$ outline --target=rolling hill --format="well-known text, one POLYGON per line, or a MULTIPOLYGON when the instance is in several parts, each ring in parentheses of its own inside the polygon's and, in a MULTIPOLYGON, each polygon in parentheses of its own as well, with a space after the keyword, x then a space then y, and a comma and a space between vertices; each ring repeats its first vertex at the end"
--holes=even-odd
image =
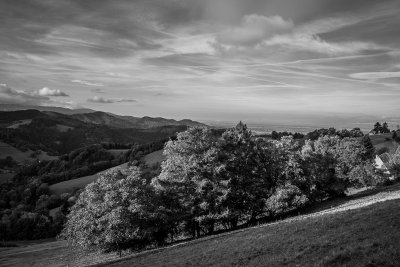
POLYGON ((89 123, 100 125, 104 125, 112 127, 121 128, 129 128, 146 129, 159 127, 166 126, 190 126, 188 127, 197 126, 205 126, 204 124, 187 119, 178 121, 173 119, 168 119, 157 117, 158 118, 146 117, 139 118, 137 117, 127 116, 123 116, 97 111, 97 112, 78 114, 71 115, 72 117, 79 120, 84 122, 89 123))
POLYGON ((31 110, 0 112, 0 140, 21 149, 41 150, 55 154, 64 154, 81 147, 93 144, 106 143, 133 144, 133 143, 142 144, 152 142, 170 137, 190 126, 205 126, 203 124, 189 120, 183 120, 179 121, 161 118, 152 118, 148 117, 138 118, 127 116, 120 116, 103 112, 95 112, 89 113, 68 115, 50 111, 31 110))
POLYGON ((11 111, 28 110, 32 109, 40 111, 44 111, 55 112, 68 115, 83 113, 86 113, 95 112, 94 110, 85 108, 75 109, 71 109, 59 107, 45 106, 34 106, 28 105, 8 104, 0 104, 0 111, 11 111))

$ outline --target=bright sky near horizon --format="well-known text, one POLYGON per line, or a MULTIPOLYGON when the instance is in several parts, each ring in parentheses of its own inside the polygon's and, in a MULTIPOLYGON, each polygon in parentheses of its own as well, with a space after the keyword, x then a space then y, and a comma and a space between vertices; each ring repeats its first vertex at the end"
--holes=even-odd
POLYGON ((0 103, 8 103, 87 108, 135 116, 157 116, 203 120, 226 120, 250 117, 262 117, 266 114, 336 114, 360 114, 382 116, 398 116, 400 109, 400 0, 174 0, 0 0, 0 103))

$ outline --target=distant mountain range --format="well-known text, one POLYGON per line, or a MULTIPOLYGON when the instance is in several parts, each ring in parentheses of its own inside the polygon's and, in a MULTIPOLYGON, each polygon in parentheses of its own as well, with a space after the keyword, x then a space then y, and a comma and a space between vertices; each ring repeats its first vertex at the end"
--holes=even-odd
POLYGON ((149 117, 141 117, 143 118, 128 116, 123 116, 97 111, 98 112, 76 114, 72 115, 72 117, 81 121, 94 124, 103 125, 119 128, 128 128, 145 129, 158 127, 165 126, 187 126, 191 127, 196 126, 205 126, 204 124, 194 121, 188 119, 179 121, 172 119, 167 119, 159 117, 155 118, 149 117))
POLYGON ((196 126, 205 126, 204 124, 190 120, 177 120, 161 118, 121 116, 109 113, 84 109, 80 110, 71 110, 62 108, 44 107, 34 107, 34 109, 26 109, 26 105, 20 110, 12 110, 18 107, 14 105, 0 105, 0 110, 8 109, 14 111, 0 111, 0 140, 20 149, 40 150, 60 155, 81 147, 93 144, 106 143, 131 144, 135 143, 140 144, 149 143, 174 136, 178 132, 183 131, 189 127, 196 126))
POLYGON ((123 116, 89 109, 70 109, 58 107, 32 106, 28 106, 7 104, 0 104, 0 111, 20 111, 16 113, 9 113, 10 118, 14 118, 15 120, 32 119, 31 116, 39 116, 39 113, 31 111, 33 110, 40 111, 44 114, 50 115, 52 113, 57 113, 65 115, 70 115, 70 118, 78 120, 87 123, 98 125, 103 125, 118 128, 126 128, 145 129, 166 126, 186 126, 190 127, 197 126, 206 126, 205 124, 187 119, 181 120, 167 119, 159 117, 154 118, 146 116, 144 117, 123 116), (32 110, 29 112, 22 112, 22 111, 32 110))
POLYGON ((31 106, 27 105, 9 104, 0 104, 0 111, 11 111, 28 110, 32 109, 40 111, 46 111, 55 112, 68 115, 76 114, 87 113, 95 112, 95 110, 83 108, 79 109, 71 109, 59 107, 43 106, 31 106))

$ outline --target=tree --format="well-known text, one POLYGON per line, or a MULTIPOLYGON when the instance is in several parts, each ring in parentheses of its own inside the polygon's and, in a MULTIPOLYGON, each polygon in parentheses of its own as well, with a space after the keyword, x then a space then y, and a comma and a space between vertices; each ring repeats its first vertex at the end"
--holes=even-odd
POLYGON ((302 166, 303 174, 307 181, 309 190, 306 194, 311 201, 321 201, 328 197, 335 197, 343 195, 349 184, 346 176, 342 175, 338 172, 338 168, 340 168, 340 160, 337 149, 340 144, 340 137, 324 136, 315 141, 307 141, 302 149, 302 166))
POLYGON ((266 199, 272 194, 272 189, 278 181, 278 177, 281 173, 279 168, 275 168, 275 163, 278 162, 279 154, 274 152, 275 148, 273 144, 264 141, 260 139, 254 140, 251 131, 241 121, 235 128, 229 129, 222 135, 222 139, 220 144, 221 162, 224 167, 224 171, 221 174, 228 183, 229 192, 224 203, 225 211, 225 217, 233 228, 241 221, 254 221, 259 214, 263 213, 266 199))
POLYGON ((387 167, 391 173, 392 174, 393 174, 395 178, 399 178, 400 176, 400 145, 397 149, 394 154, 389 155, 389 161, 387 165, 387 167))
POLYGON ((364 147, 364 159, 373 159, 375 152, 375 150, 370 138, 368 135, 365 135, 362 139, 362 143, 364 147))
POLYGON ((220 213, 221 203, 226 190, 223 182, 219 180, 217 174, 220 169, 218 164, 217 138, 210 129, 198 127, 193 127, 184 132, 179 133, 175 141, 170 141, 165 145, 164 152, 166 159, 162 164, 162 169, 160 175, 151 181, 158 193, 162 195, 166 200, 164 206, 168 213, 179 222, 185 222, 189 231, 194 237, 200 235, 200 229, 201 225, 206 226, 211 233, 213 230, 215 221, 217 220, 220 213))
POLYGON ((299 188, 295 186, 290 184, 286 184, 285 186, 279 187, 275 190, 274 194, 268 199, 266 204, 267 210, 275 216, 281 214, 303 207, 308 204, 308 198, 304 194, 299 188))
POLYGON ((385 122, 382 124, 381 133, 390 133, 390 129, 388 128, 388 124, 389 123, 385 122))
POLYGON ((142 179, 140 170, 134 167, 127 170, 122 170, 116 169, 103 174, 98 180, 88 185, 80 195, 76 203, 67 216, 65 227, 61 233, 61 237, 66 239, 73 245, 86 249, 96 249, 104 251, 120 251, 127 248, 142 248, 155 241, 154 236, 157 231, 157 224, 152 224, 152 208, 153 199, 151 199, 152 193, 148 183, 142 179))
POLYGON ((397 131, 393 131, 392 138, 393 140, 400 143, 400 132, 398 129, 397 131))
POLYGON ((382 127, 380 123, 378 122, 376 122, 372 131, 372 132, 376 134, 381 133, 382 127))
POLYGON ((364 135, 360 128, 353 128, 350 132, 350 137, 363 137, 364 135))

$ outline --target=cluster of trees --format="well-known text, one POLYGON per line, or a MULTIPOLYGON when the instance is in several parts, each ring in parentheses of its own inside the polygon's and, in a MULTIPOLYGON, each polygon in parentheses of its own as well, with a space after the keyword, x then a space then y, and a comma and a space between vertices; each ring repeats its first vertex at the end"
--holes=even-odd
POLYGON ((324 136, 338 136, 342 138, 347 138, 345 137, 352 138, 363 137, 364 135, 360 128, 354 128, 351 130, 344 129, 340 130, 336 130, 336 129, 332 127, 327 129, 323 128, 314 130, 315 131, 310 132, 306 135, 306 139, 316 140, 321 137, 324 136))
POLYGON ((387 121, 386 123, 385 121, 382 125, 380 122, 376 122, 373 129, 372 128, 371 132, 377 134, 381 133, 382 134, 386 133, 390 133, 390 129, 389 129, 387 121))
MULTIPOLYGON (((49 190, 49 185, 63 181, 94 174, 104 170, 132 160, 134 165, 144 166, 139 160, 142 156, 157 150, 162 149, 166 139, 151 143, 139 145, 135 144, 125 153, 117 157, 113 156, 107 149, 113 149, 126 148, 121 144, 108 144, 94 145, 78 149, 59 157, 57 160, 37 162, 25 166, 21 166, 11 182, 0 184, 0 240, 35 239, 53 237, 60 233, 68 210, 75 202, 76 197, 81 193, 79 189, 71 194, 53 195, 49 190)), ((145 171, 142 176, 156 176, 160 171, 159 166, 154 166, 145 171)), ((0 161, 3 167, 11 166, 18 167, 11 157, 0 161)))
POLYGON ((293 136, 294 139, 300 139, 304 138, 304 134, 296 132, 295 133, 284 131, 285 132, 280 132, 272 131, 271 134, 271 138, 275 140, 280 140, 282 137, 287 136, 293 136))
POLYGON ((166 143, 164 151, 167 159, 162 163, 160 175, 152 177, 143 175, 140 168, 134 167, 128 170, 119 170, 105 174, 102 178, 86 187, 69 214, 61 236, 69 240, 72 244, 87 248, 95 248, 106 251, 119 250, 127 248, 138 249, 148 246, 156 246, 178 238, 211 234, 224 229, 232 229, 242 225, 250 225, 263 218, 271 218, 300 209, 316 202, 343 195, 349 186, 366 185, 375 184, 383 179, 374 170, 371 155, 360 138, 344 138, 326 135, 313 140, 308 140, 302 145, 292 137, 283 137, 280 141, 261 138, 254 138, 251 132, 242 122, 234 128, 228 129, 221 135, 206 128, 192 128, 178 134, 177 139, 166 143))
POLYGON ((33 177, 39 178, 41 181, 50 185, 60 182, 76 178, 94 174, 105 169, 116 166, 122 163, 123 159, 114 157, 114 156, 100 145, 94 145, 82 148, 81 148, 59 157, 58 159, 49 161, 36 161, 28 165, 22 166, 14 178, 14 181, 21 183, 24 181, 33 177))
POLYGON ((13 186, 9 184, 2 185, 0 193, 0 240, 39 239, 53 237, 57 235, 61 230, 65 220, 65 216, 77 197, 67 193, 60 196, 56 195, 50 193, 48 185, 42 182, 38 179, 34 179, 24 185, 13 186))

